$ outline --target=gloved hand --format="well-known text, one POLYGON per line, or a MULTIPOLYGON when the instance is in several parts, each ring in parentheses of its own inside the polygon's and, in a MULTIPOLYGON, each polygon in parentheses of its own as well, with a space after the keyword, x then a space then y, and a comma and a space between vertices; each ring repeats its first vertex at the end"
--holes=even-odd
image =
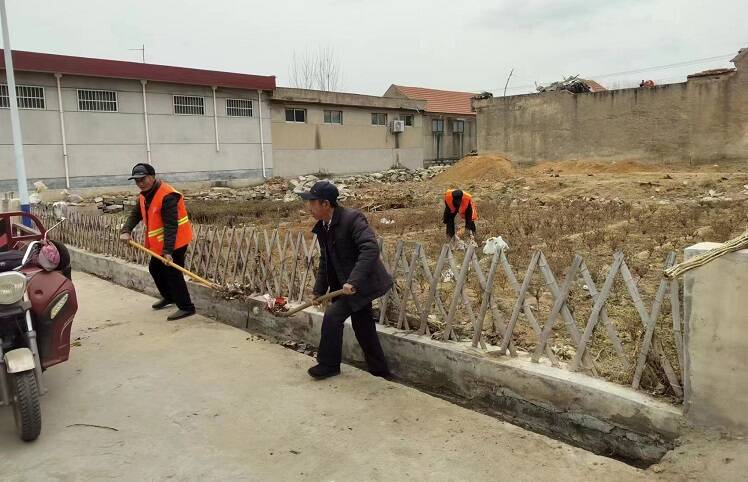
POLYGON ((124 243, 128 243, 132 238, 130 233, 125 232, 120 234, 120 240, 124 243))
POLYGON ((478 246, 476 241, 475 240, 475 233, 471 230, 466 231, 468 232, 467 241, 468 244, 473 246, 476 247, 478 246))

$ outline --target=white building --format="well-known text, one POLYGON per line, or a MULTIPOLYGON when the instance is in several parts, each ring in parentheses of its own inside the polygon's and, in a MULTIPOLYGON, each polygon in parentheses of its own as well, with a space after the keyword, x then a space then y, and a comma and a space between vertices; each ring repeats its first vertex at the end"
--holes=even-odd
POLYGON ((427 102, 356 94, 279 87, 274 91, 272 99, 272 124, 275 173, 282 176, 293 176, 310 173, 348 174, 383 170, 395 166, 414 168, 423 168, 423 156, 422 112, 427 102))
MULTIPOLYGON (((51 188, 75 188, 126 185, 131 167, 137 162, 150 161, 165 178, 175 182, 262 178, 272 176, 273 168, 270 96, 275 88, 275 77, 211 71, 129 62, 14 51, 13 56, 28 178, 32 181, 42 180, 51 188)), ((0 58, 0 191, 13 191, 17 186, 10 124, 9 99, 4 70, 4 58, 0 58)))

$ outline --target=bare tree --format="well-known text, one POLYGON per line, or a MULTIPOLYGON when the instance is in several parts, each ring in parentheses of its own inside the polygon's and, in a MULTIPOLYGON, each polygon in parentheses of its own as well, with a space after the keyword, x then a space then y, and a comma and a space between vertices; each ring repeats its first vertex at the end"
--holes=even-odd
POLYGON ((315 50, 307 50, 299 54, 293 52, 292 63, 289 70, 290 82, 292 86, 298 88, 315 89, 325 91, 334 91, 339 87, 341 75, 341 71, 338 60, 333 49, 329 47, 319 47, 315 50))
POLYGON ((292 87, 310 89, 314 87, 315 81, 314 73, 316 66, 311 52, 308 50, 300 54, 294 51, 292 58, 292 62, 289 73, 290 81, 292 87))

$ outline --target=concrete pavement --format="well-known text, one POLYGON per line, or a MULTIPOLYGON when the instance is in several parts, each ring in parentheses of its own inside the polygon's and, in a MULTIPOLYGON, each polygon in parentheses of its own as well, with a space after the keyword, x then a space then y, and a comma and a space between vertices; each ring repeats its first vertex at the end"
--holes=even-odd
POLYGON ((81 308, 73 328, 73 338, 80 338, 80 346, 73 346, 70 361, 47 371, 44 376, 49 392, 42 400, 43 430, 39 441, 27 445, 16 438, 10 408, 0 409, 0 479, 17 481, 72 480, 514 480, 639 480, 652 474, 556 441, 346 366, 339 377, 316 383, 304 373, 315 360, 198 315, 178 322, 165 322, 166 312, 154 312, 149 308, 154 299, 81 273, 74 273, 81 308))

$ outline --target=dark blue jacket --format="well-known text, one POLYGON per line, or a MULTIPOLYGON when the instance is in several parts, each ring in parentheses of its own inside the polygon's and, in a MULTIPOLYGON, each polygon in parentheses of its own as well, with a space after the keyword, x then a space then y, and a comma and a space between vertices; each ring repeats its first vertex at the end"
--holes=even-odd
POLYGON ((334 270, 335 275, 340 284, 351 283, 357 292, 347 298, 349 304, 354 311, 361 309, 370 302, 384 295, 392 286, 392 279, 381 261, 377 239, 365 216, 360 211, 339 206, 334 209, 329 232, 325 228, 321 220, 315 225, 312 232, 317 235, 320 247, 320 262, 314 289, 315 297, 325 293, 331 288, 327 270, 334 270))

